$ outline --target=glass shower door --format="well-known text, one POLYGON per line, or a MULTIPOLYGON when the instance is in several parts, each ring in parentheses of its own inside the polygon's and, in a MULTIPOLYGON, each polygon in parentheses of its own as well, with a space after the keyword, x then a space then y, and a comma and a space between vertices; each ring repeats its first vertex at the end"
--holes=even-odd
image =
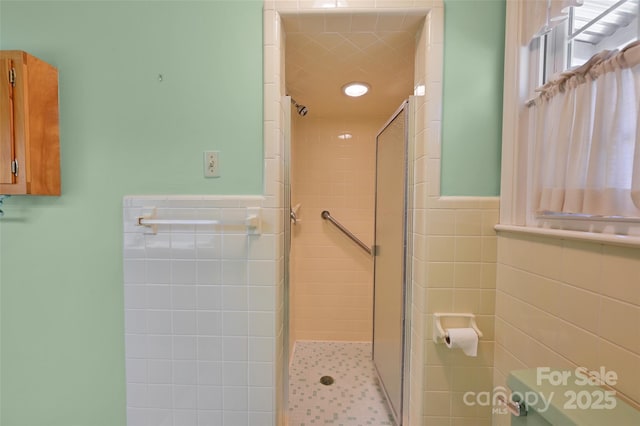
POLYGON ((393 412, 397 424, 401 424, 402 416, 404 346, 405 279, 406 275, 405 261, 406 257, 407 189, 408 103, 404 102, 376 137, 376 181, 374 267, 374 311, 373 360, 383 388, 393 412))

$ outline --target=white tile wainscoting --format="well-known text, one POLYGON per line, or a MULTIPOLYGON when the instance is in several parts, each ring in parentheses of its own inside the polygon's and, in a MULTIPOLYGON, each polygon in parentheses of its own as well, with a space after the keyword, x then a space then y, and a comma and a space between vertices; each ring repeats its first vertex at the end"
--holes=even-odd
POLYGON ((137 225, 137 217, 147 213, 155 206, 157 219, 211 219, 226 222, 243 222, 249 209, 261 208, 264 203, 263 197, 215 196, 126 196, 123 201, 124 238, 123 255, 125 305, 125 340, 128 426, 169 425, 189 426, 244 425, 274 425, 276 330, 275 321, 277 266, 275 256, 277 245, 277 209, 262 208, 263 230, 261 234, 251 236, 243 226, 197 225, 159 225, 155 234, 149 228, 137 225))

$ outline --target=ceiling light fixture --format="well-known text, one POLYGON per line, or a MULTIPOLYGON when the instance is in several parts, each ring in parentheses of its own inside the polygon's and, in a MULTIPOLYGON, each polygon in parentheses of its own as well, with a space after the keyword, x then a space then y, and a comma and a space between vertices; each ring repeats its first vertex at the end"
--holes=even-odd
POLYGON ((352 134, 347 132, 344 132, 340 134, 339 133, 338 138, 340 139, 347 140, 345 139, 350 139, 354 136, 352 134))
POLYGON ((342 89, 343 93, 351 97, 358 97, 363 95, 367 93, 370 89, 370 85, 366 83, 362 82, 352 82, 343 86, 342 89))

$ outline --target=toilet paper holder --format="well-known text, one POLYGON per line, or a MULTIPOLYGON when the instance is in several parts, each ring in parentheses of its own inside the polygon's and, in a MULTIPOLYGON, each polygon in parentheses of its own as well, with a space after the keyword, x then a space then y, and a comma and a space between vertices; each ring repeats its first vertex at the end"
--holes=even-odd
POLYGON ((436 343, 442 343, 447 337, 447 333, 444 327, 443 327, 441 319, 444 317, 451 318, 468 318, 468 323, 467 327, 471 327, 477 334, 479 338, 484 337, 482 333, 479 329, 476 323, 475 319, 475 315, 470 313, 433 313, 433 341, 436 343))

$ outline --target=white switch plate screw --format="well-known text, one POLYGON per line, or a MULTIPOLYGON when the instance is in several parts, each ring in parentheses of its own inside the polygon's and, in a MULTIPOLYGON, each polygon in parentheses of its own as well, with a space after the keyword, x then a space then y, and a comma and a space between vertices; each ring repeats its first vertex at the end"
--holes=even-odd
POLYGON ((220 177, 219 170, 219 151, 204 151, 204 177, 220 177))

